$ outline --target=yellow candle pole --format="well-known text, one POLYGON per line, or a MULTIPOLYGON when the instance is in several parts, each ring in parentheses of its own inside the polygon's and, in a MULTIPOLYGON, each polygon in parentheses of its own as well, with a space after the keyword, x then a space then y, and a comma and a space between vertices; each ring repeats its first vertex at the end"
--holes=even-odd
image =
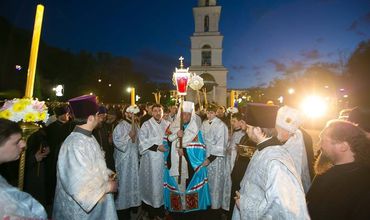
POLYGON ((230 92, 230 107, 233 107, 234 106, 235 96, 235 92, 236 91, 232 90, 230 92))
POLYGON ((157 93, 155 92, 152 93, 154 96, 156 104, 158 104, 157 95, 157 93))
POLYGON ((134 106, 135 104, 135 97, 136 99, 135 94, 135 88, 132 87, 131 90, 131 105, 134 106))
MULTIPOLYGON (((26 86, 25 93, 25 97, 27 98, 31 98, 33 97, 33 93, 35 76, 37 60, 39 44, 41 33, 42 23, 44 10, 44 6, 40 4, 37 7, 34 26, 32 41, 30 55, 26 86)), ((20 190, 23 190, 24 183, 25 161, 26 156, 26 152, 25 150, 21 153, 19 165, 18 182, 18 186, 20 190)), ((23 132, 24 128, 22 128, 23 132)))
POLYGON ((29 66, 28 71, 26 88, 25 93, 25 97, 27 98, 31 98, 33 97, 33 93, 35 76, 36 67, 38 54, 39 44, 41 32, 44 9, 44 6, 40 4, 37 7, 34 26, 32 42, 30 54, 29 66))
POLYGON ((206 88, 203 88, 202 90, 204 98, 205 107, 207 108, 208 106, 207 93, 206 88))

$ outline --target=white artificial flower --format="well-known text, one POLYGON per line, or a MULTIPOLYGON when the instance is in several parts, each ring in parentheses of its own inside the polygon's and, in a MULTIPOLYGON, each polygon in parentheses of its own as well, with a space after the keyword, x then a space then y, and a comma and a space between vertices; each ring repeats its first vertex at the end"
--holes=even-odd
POLYGON ((238 108, 234 107, 229 107, 227 110, 228 113, 235 114, 239 112, 238 108))
POLYGON ((131 106, 126 109, 126 112, 136 114, 140 112, 140 111, 139 107, 135 105, 136 106, 131 106))

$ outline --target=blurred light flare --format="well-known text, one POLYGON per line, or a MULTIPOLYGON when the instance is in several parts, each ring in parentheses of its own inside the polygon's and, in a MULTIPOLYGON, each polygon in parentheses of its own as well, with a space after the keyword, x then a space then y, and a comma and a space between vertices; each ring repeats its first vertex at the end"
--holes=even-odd
POLYGON ((304 114, 310 118, 318 118, 323 116, 327 113, 328 107, 328 105, 324 98, 321 97, 316 95, 310 95, 312 96, 307 96, 302 102, 300 106, 300 107, 304 114))

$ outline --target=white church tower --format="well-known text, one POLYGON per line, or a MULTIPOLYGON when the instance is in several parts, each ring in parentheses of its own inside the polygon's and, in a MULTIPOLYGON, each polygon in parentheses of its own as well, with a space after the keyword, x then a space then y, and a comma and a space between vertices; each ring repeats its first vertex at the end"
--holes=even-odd
POLYGON ((195 31, 191 37, 191 62, 190 71, 195 73, 203 78, 207 88, 207 96, 208 102, 214 101, 222 105, 226 105, 227 91, 227 69, 223 66, 222 59, 222 55, 223 49, 222 45, 223 37, 219 31, 219 25, 221 10, 221 6, 218 6, 216 0, 198 0, 198 6, 193 8, 193 12, 195 23, 195 31))

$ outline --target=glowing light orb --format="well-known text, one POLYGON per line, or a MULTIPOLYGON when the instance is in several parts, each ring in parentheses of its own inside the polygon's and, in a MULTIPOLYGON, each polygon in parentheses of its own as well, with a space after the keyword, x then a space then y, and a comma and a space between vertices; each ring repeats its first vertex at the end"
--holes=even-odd
POLYGON ((328 109, 328 105, 327 104, 323 98, 318 96, 313 95, 305 98, 301 104, 301 109, 305 115, 311 118, 316 118, 324 116, 328 109))

